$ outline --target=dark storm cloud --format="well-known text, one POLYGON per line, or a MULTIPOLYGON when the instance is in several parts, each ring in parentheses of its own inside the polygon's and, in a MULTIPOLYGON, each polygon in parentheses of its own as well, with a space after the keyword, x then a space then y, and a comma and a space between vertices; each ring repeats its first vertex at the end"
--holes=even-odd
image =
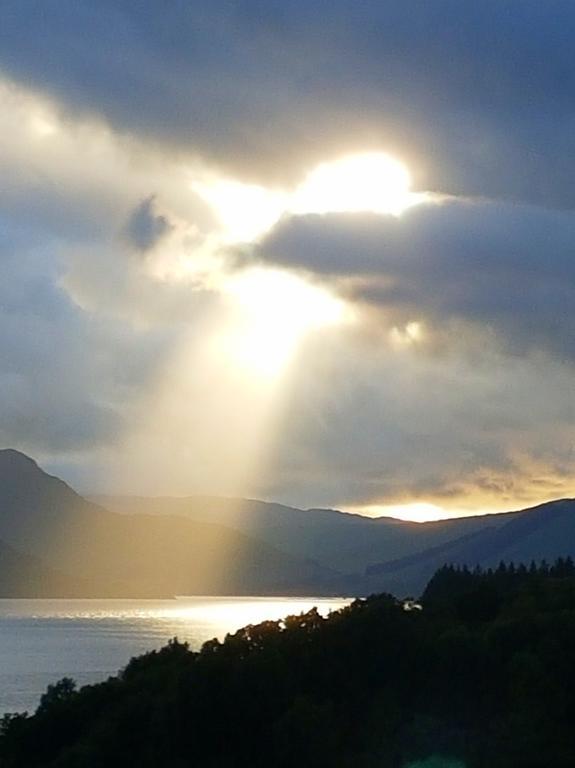
POLYGON ((298 217, 283 221, 260 247, 261 254, 268 260, 340 279, 357 277, 355 295, 386 310, 393 321, 428 320, 433 328, 441 329, 445 323, 455 320, 467 321, 496 332, 511 350, 521 352, 537 347, 574 362, 575 354, 575 214, 502 203, 455 202, 417 206, 399 217, 354 214, 298 217))
POLYGON ((445 192, 515 198, 571 208, 575 203, 573 137, 575 118, 575 69, 572 64, 575 8, 570 0, 483 0, 478 4, 457 0, 369 0, 314 3, 291 0, 199 0, 166 4, 151 0, 5 0, 0 27, 0 68, 22 83, 49 91, 71 108, 106 116, 113 124, 204 155, 239 172, 266 177, 285 176, 335 152, 380 147, 403 156, 414 171, 419 185, 445 192))

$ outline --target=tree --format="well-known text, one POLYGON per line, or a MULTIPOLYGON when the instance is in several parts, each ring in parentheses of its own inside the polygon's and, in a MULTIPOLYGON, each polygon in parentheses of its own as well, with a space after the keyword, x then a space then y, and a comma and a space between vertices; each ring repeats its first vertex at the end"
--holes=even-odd
POLYGON ((39 705, 37 709, 37 714, 43 713, 49 710, 54 706, 71 700, 76 693, 76 683, 72 678, 64 677, 57 682, 48 686, 46 691, 41 697, 39 705))

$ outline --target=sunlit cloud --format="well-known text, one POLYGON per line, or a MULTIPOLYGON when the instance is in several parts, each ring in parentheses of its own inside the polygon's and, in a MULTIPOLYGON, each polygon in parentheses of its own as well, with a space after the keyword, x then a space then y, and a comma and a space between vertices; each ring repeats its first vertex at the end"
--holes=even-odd
POLYGON ((359 142, 351 155, 320 146, 286 176, 235 175, 232 165, 210 163, 200 152, 183 155, 134 133, 118 134, 99 113, 64 110, 48 97, 0 79, 0 202, 2 216, 22 228, 5 246, 0 303, 2 434, 5 442, 28 451, 88 477, 101 457, 108 491, 249 494, 306 506, 326 505, 420 519, 506 508, 573 493, 572 333, 570 320, 573 228, 569 213, 482 201, 444 198, 410 191, 421 170, 410 155, 365 152, 359 142), (58 371, 66 369, 67 381, 61 386, 58 371))
POLYGON ((337 160, 323 163, 311 171, 300 186, 296 189, 290 202, 290 213, 302 215, 312 213, 323 214, 327 213, 366 212, 399 215, 408 208, 424 200, 426 195, 412 193, 410 173, 404 164, 384 153, 374 152, 347 156, 337 160))
POLYGON ((399 215, 409 208, 431 198, 425 193, 411 192, 411 177, 406 165, 382 152, 353 154, 317 165, 292 189, 268 189, 259 185, 247 184, 237 180, 217 177, 211 174, 204 178, 193 180, 190 185, 192 190, 211 206, 219 223, 222 241, 230 243, 254 241, 269 232, 282 216, 289 215, 366 212, 399 215))
POLYGON ((269 190, 262 186, 247 184, 237 180, 216 178, 213 177, 209 180, 193 181, 190 188, 211 206, 217 219, 223 243, 251 242, 270 230, 279 219, 286 208, 287 197, 283 194, 269 190))
POLYGON ((404 347, 408 347, 423 341, 425 337, 425 331, 422 323, 414 320, 407 323, 402 327, 393 326, 389 333, 390 339, 393 345, 399 348, 404 347))

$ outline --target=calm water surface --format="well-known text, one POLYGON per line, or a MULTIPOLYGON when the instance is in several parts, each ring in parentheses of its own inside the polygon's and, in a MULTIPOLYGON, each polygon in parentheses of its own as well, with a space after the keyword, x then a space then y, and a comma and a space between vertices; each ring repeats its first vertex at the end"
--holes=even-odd
POLYGON ((100 681, 115 673, 127 663, 130 657, 159 647, 174 637, 188 641, 195 650, 205 641, 214 637, 223 639, 224 635, 245 625, 307 611, 314 606, 324 615, 347 604, 350 600, 317 598, 267 598, 193 597, 174 600, 0 600, 0 712, 34 711, 47 685, 65 676, 73 677, 79 685, 100 681))

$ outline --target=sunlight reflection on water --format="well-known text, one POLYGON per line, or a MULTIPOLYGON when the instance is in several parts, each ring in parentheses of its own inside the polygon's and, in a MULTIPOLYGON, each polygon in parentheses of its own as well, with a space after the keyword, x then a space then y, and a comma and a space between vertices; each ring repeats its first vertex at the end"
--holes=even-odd
POLYGON ((45 687, 63 676, 70 676, 80 684, 95 682, 114 674, 127 663, 130 657, 159 647, 175 636, 197 649, 204 642, 214 637, 221 638, 245 625, 308 611, 315 606, 324 615, 349 603, 347 599, 238 597, 183 597, 175 600, 0 600, 0 712, 34 710, 45 687))

